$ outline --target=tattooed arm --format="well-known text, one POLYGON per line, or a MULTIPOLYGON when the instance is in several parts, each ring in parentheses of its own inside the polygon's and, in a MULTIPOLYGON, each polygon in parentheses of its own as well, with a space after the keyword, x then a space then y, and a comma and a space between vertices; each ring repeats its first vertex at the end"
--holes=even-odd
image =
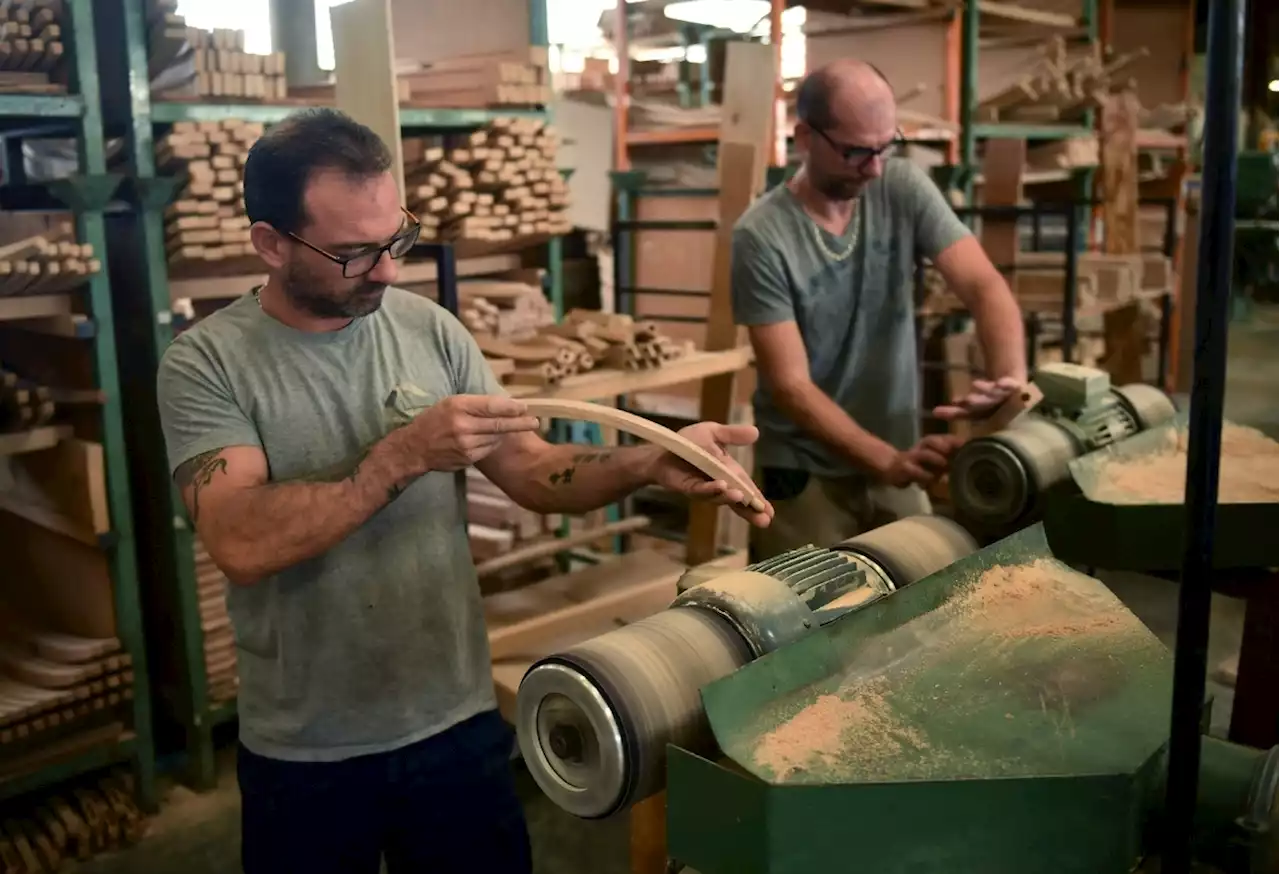
POLYGON ((231 446, 197 455, 178 467, 174 476, 194 525, 214 561, 234 584, 247 585, 329 550, 390 501, 418 474, 410 458, 385 437, 348 470, 329 477, 327 481, 269 482, 266 458, 258 447, 231 446))
POLYGON ((634 491, 653 482, 655 465, 664 453, 655 446, 627 447, 597 450, 579 445, 551 445, 533 434, 510 435, 498 449, 475 466, 522 507, 540 513, 583 513, 618 501, 634 491))

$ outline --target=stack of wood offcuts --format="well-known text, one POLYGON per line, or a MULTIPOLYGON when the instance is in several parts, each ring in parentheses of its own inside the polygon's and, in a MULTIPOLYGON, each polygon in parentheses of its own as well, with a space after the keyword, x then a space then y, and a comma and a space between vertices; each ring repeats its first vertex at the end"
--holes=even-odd
POLYGON ((166 89, 157 96, 163 99, 227 98, 237 101, 284 101, 288 96, 284 53, 259 54, 245 51, 245 31, 225 29, 208 30, 187 26, 184 17, 177 14, 175 0, 153 0, 149 5, 148 32, 150 66, 153 76, 170 66, 189 61, 193 69, 191 76, 183 83, 166 89))
POLYGON ((499 488, 476 469, 468 468, 466 472, 468 534, 474 562, 480 563, 508 553, 512 550, 556 534, 562 518, 557 514, 541 515, 520 507, 499 488))
POLYGON ((486 325, 470 322, 478 344, 494 373, 506 384, 516 386, 553 387, 568 377, 599 369, 631 372, 657 368, 693 352, 692 342, 679 343, 661 333, 653 322, 636 321, 629 315, 575 309, 569 312, 560 324, 549 322, 529 332, 504 336, 474 329, 486 325))
POLYGON ((207 696, 213 705, 235 699, 238 689, 234 634, 226 604, 226 597, 229 581, 213 561, 197 535, 194 540, 194 564, 200 623, 202 632, 207 696))
POLYGON ((166 250, 170 264, 217 261, 253 254, 249 232, 250 223, 244 209, 242 173, 250 148, 263 132, 263 124, 234 119, 219 121, 178 121, 157 145, 156 160, 157 172, 186 177, 186 185, 165 212, 166 250))
POLYGON ((567 211, 569 190, 556 165, 557 134, 540 119, 526 118, 497 119, 468 135, 462 146, 445 149, 420 138, 403 140, 406 199, 410 210, 422 221, 422 238, 453 241, 468 240, 498 242, 539 235, 562 235, 572 230, 567 211))
POLYGON ((101 271, 101 262, 95 255, 92 245, 76 243, 70 236, 66 236, 36 235, 0 247, 0 298, 63 293, 80 286, 91 276, 101 271))
POLYGON ((0 2, 0 93, 51 94, 66 93, 65 72, 60 68, 64 53, 65 25, 61 20, 62 3, 0 2))
POLYGON ((529 107, 547 105, 552 98, 547 48, 542 46, 529 46, 519 49, 495 53, 465 55, 439 59, 428 63, 416 70, 400 72, 397 81, 400 101, 414 106, 450 108, 529 107))

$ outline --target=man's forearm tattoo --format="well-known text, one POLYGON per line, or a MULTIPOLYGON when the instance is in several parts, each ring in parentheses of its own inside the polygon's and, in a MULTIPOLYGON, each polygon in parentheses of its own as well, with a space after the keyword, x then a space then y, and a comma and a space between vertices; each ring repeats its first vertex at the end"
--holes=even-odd
POLYGON ((554 486, 564 486, 570 484, 579 464, 583 464, 603 462, 612 457, 612 451, 600 451, 576 454, 572 458, 572 464, 565 468, 551 473, 549 477, 550 484, 554 486))
POLYGON ((221 455, 221 449, 216 449, 198 455, 179 466, 176 472, 176 479, 180 489, 185 490, 189 485, 192 489, 191 506, 192 521, 197 523, 199 512, 199 494, 202 488, 208 485, 215 474, 220 472, 226 474, 226 461, 221 455))

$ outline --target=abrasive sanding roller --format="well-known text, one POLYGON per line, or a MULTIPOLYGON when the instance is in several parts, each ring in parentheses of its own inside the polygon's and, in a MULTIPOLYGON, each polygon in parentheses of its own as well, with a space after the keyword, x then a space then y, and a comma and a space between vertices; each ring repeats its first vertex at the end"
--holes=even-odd
POLYGON ((1075 459, 1165 423, 1174 417, 1177 411, 1170 397, 1155 387, 1139 383, 1113 388, 1108 373, 1078 365, 1058 363, 1040 367, 1032 380, 1044 397, 1036 407, 1021 414, 1006 428, 994 434, 969 441, 956 454, 949 469, 949 493, 956 515, 969 529, 983 534, 1002 535, 1035 521, 1046 492, 1069 479, 1068 464, 1075 459))
POLYGON ((666 610, 536 662, 524 676, 517 694, 516 730, 524 761, 542 790, 564 810, 584 818, 606 817, 660 791, 665 783, 666 746, 671 742, 691 751, 715 751, 715 742, 703 712, 700 691, 707 684, 853 610, 860 609, 975 552, 979 548, 972 536, 950 519, 920 515, 897 521, 829 548, 809 546, 722 575, 680 581, 677 598, 666 610))

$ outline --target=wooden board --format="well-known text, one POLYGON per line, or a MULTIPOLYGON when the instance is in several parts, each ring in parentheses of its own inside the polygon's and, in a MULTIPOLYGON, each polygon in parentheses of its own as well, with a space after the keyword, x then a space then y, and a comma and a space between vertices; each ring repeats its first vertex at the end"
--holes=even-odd
POLYGON ((397 86, 393 63, 395 55, 392 25, 391 0, 354 0, 330 9, 334 48, 336 83, 336 107, 376 132, 392 152, 392 171, 403 203, 405 196, 405 187, 397 86))
POLYGON ((748 498, 747 505, 758 511, 763 511, 766 505, 754 483, 736 472, 714 457, 706 450, 667 428, 625 411, 589 402, 553 399, 531 398, 524 401, 530 414, 537 416, 568 418, 592 422, 630 434, 665 449, 699 470, 712 480, 721 480, 742 491, 748 498))

